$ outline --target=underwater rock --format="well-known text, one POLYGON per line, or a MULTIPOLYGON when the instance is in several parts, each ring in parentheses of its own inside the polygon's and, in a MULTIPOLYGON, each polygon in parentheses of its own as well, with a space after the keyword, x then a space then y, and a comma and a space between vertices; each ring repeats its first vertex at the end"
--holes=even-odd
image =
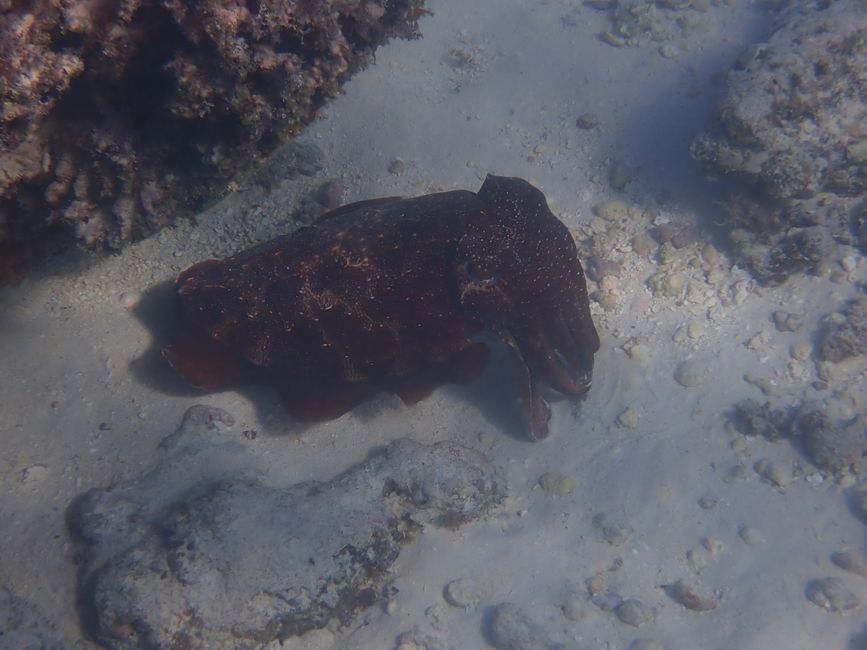
POLYGON ((790 415, 783 409, 774 409, 769 402, 760 403, 751 399, 746 399, 735 404, 729 414, 729 419, 737 431, 748 437, 762 436, 769 440, 773 441, 789 435, 790 415))
POLYGON ((572 477, 557 471, 550 471, 543 474, 539 479, 539 486, 547 493, 561 496, 565 496, 573 493, 577 486, 577 481, 572 477))
POLYGON ((633 408, 628 407, 617 416, 615 422, 619 427, 631 429, 635 429, 640 422, 641 412, 633 408))
POLYGON ((588 260, 588 265, 586 273, 588 278, 596 282, 600 282, 604 278, 608 276, 618 276, 621 271, 622 263, 618 261, 613 261, 609 259, 595 256, 588 260))
POLYGON ((814 412, 808 417, 800 417, 799 432, 803 438, 803 445, 806 455, 818 468, 835 473, 846 472, 859 476, 867 467, 867 416, 860 414, 847 421, 835 421, 819 412, 814 412))
POLYGON ((832 612, 842 613, 860 607, 860 600, 846 585, 844 581, 836 577, 827 577, 811 581, 807 586, 806 593, 808 600, 817 606, 832 612))
POLYGON ((551 644, 547 633, 543 627, 531 619, 519 605, 506 602, 496 606, 490 614, 486 631, 486 635, 490 644, 501 650, 548 650, 551 644))
POLYGON ((843 311, 839 319, 829 319, 819 336, 820 342, 818 348, 819 357, 823 360, 836 363, 851 357, 867 353, 867 298, 860 298, 849 302, 843 311))
POLYGON ((756 546, 764 543, 765 539, 761 532, 755 528, 742 524, 738 526, 738 535, 744 543, 750 546, 756 546))
POLYGON ((655 615, 654 609, 637 599, 631 598, 623 601, 615 610, 615 614, 620 621, 628 625, 635 627, 639 627, 645 623, 653 619, 655 615))
POLYGON ((483 515, 500 502, 504 494, 501 479, 482 454, 446 440, 428 447, 404 438, 390 443, 385 450, 327 482, 310 481, 279 489, 265 484, 241 433, 230 430, 225 412, 201 406, 191 408, 179 430, 161 445, 163 456, 152 470, 111 488, 90 490, 75 500, 67 516, 82 544, 84 561, 80 576, 80 599, 95 639, 109 648, 180 647, 192 649, 249 648, 325 626, 331 618, 347 624, 358 610, 379 599, 389 570, 403 548, 425 524, 456 526, 483 515))
MULTIPOLYGON (((847 473, 858 476, 867 468, 867 416, 860 414, 848 419, 833 418, 819 405, 806 403, 794 406, 774 408, 769 401, 761 404, 753 400, 744 400, 735 405, 729 415, 731 422, 738 431, 747 436, 761 435, 771 441, 786 438, 796 445, 817 468, 834 474, 847 473)), ((768 466, 755 469, 759 474, 780 487, 779 475, 768 466)))
POLYGON ((624 521, 611 519, 604 513, 597 513, 592 520, 593 525, 602 540, 615 547, 623 545, 632 535, 634 531, 632 527, 624 521))
POLYGON ((803 272, 815 273, 823 261, 829 257, 833 250, 833 241, 823 228, 816 226, 807 228, 791 228, 786 233, 773 236, 768 244, 762 243, 755 233, 740 229, 731 232, 730 236, 735 248, 735 253, 740 262, 750 270, 755 278, 764 285, 779 285, 793 274, 803 272))
POLYGON ((675 249, 680 249, 695 244, 698 240, 698 233, 694 225, 683 223, 675 223, 670 222, 658 225, 654 231, 654 237, 659 244, 664 244, 670 242, 675 249))
POLYGON ((475 579, 468 577, 463 577, 451 581, 447 583, 443 590, 443 597, 451 606, 468 609, 476 607, 486 596, 485 590, 481 586, 475 579))
POLYGON ((739 57, 725 79, 725 89, 708 130, 695 139, 690 150, 709 175, 731 177, 739 186, 739 194, 732 198, 727 217, 730 226, 748 233, 747 243, 769 250, 763 257, 741 240, 739 254, 762 282, 779 282, 816 262, 795 254, 795 264, 783 259, 798 250, 791 229, 820 225, 827 237, 853 244, 859 227, 851 210, 867 196, 867 95, 863 73, 867 66, 867 15, 860 0, 842 0, 831 3, 801 0, 782 12, 775 32, 763 43, 751 47, 739 57))
POLYGON ((791 472, 786 470, 779 465, 767 459, 761 459, 754 464, 753 468, 757 475, 758 475, 768 483, 783 491, 792 479, 791 472))
POLYGON ((438 633, 428 633, 416 627, 399 635, 396 640, 395 650, 450 650, 438 633))
POLYGON ((223 190, 231 176, 264 157, 311 120, 324 102, 335 96, 348 77, 372 59, 375 49, 393 37, 415 38, 424 0, 345 0, 339 3, 316 0, 304 3, 264 0, 253 3, 212 0, 194 3, 147 0, 114 3, 38 1, 6 4, 0 18, 0 187, 0 259, 24 247, 34 247, 50 234, 55 241, 73 238, 88 245, 115 247, 151 232, 192 211, 223 190))
POLYGON ((832 553, 830 557, 832 563, 844 570, 862 577, 867 577, 867 556, 861 551, 849 549, 832 553))
POLYGON ((778 332, 797 332, 803 324, 804 317, 800 314, 793 313, 783 310, 778 310, 772 313, 772 319, 778 332))
POLYGON ((680 580, 671 585, 666 585, 664 588, 670 598, 687 609, 694 611, 703 612, 710 611, 716 608, 718 604, 714 597, 705 596, 701 594, 690 584, 683 580, 680 580))
POLYGON ((700 360, 692 359, 688 359, 681 362, 676 366, 673 374, 674 378, 681 386, 689 388, 702 386, 708 381, 710 374, 710 369, 707 363, 700 360))

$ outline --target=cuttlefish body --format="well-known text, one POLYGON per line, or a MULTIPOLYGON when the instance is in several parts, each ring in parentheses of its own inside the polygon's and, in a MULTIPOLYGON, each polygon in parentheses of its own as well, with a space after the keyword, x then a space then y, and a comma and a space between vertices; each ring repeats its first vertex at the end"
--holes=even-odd
POLYGON ((394 392, 407 403, 415 403, 443 383, 468 381, 480 373, 491 353, 478 336, 486 330, 505 343, 511 357, 520 413, 529 436, 536 441, 547 436, 551 409, 542 394, 541 380, 563 394, 580 395, 589 389, 599 339, 591 317, 584 274, 569 229, 550 212, 543 194, 523 179, 488 176, 478 192, 454 191, 409 198, 380 198, 346 205, 323 215, 313 224, 221 260, 206 260, 182 272, 175 287, 185 330, 162 354, 191 385, 213 390, 248 382, 275 384, 290 415, 310 422, 336 418, 381 390, 394 392))

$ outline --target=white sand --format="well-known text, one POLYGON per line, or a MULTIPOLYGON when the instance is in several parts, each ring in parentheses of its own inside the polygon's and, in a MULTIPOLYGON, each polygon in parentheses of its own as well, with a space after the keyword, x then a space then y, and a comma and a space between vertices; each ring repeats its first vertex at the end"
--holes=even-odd
MULTIPOLYGON (((718 213, 719 188, 708 187, 687 152, 689 141, 707 121, 715 90, 712 80, 746 45, 762 39, 768 16, 740 2, 686 14, 699 24, 673 41, 680 54, 664 59, 655 43, 616 49, 593 36, 609 26, 604 14, 565 0, 433 1, 422 24, 423 40, 393 43, 379 52, 374 65, 357 75, 306 134, 325 150, 326 169, 315 178, 286 181, 270 193, 247 185, 201 215, 197 229, 186 223, 110 258, 68 255, 0 297, 0 481, 0 583, 32 601, 63 635, 80 637, 75 606, 76 549, 65 528, 64 511, 73 495, 133 475, 153 459, 158 440, 175 429, 186 407, 200 402, 228 409, 244 428, 260 432, 254 443, 278 484, 330 477, 395 437, 409 436, 424 442, 453 438, 483 450, 508 476, 510 497, 499 515, 456 531, 428 530, 397 561, 393 609, 372 608, 347 630, 315 633, 285 648, 392 648, 398 635, 417 626, 449 648, 488 648, 480 630, 486 606, 514 601, 567 648, 626 648, 637 638, 654 639, 670 650, 864 648, 863 607, 843 616, 820 609, 804 596, 809 580, 840 576, 862 601, 867 600, 867 581, 830 565, 832 551, 865 547, 865 527, 848 509, 843 487, 823 478, 786 442, 747 441, 727 431, 725 412, 738 400, 763 395, 744 375, 775 380, 774 394, 795 396, 818 375, 810 360, 791 372, 790 344, 811 341, 818 319, 856 292, 851 282, 801 276, 781 288, 758 290, 723 258, 721 280, 709 285, 700 267, 688 269, 704 242, 683 250, 674 266, 698 287, 688 299, 651 294, 645 284, 657 263, 631 254, 626 244, 653 221, 645 216, 625 225, 618 257, 626 260, 610 311, 592 306, 604 345, 597 357, 594 388, 581 404, 554 401, 551 438, 535 445, 520 438, 502 352, 485 375, 468 388, 446 387, 412 409, 383 396, 332 423, 300 429, 283 415, 276 395, 265 389, 236 393, 171 395, 159 382, 170 375, 137 371, 136 361, 151 348, 151 332, 120 298, 127 291, 134 297, 204 257, 226 254, 285 230, 296 201, 330 177, 344 180, 348 200, 456 188, 477 189, 487 172, 525 177, 545 191, 552 210, 581 236, 597 202, 613 198, 659 213, 657 219, 708 224, 718 213), (602 571, 612 592, 655 608, 655 618, 636 630, 588 601, 581 621, 567 619, 560 608, 571 596, 586 597, 585 581, 602 571), (486 596, 479 607, 465 611, 448 605, 441 595, 446 582, 459 577, 475 578, 486 596), (720 604, 711 612, 689 611, 669 598, 661 587, 684 578, 720 604), (677 363, 692 357, 710 372, 703 386, 685 389, 672 378, 677 363), (592 520, 600 512, 634 530, 621 547, 604 542, 592 520), (560 497, 540 490, 537 479, 546 472, 559 471, 578 482, 573 493, 560 497), (751 468, 761 458, 771 459, 792 478, 783 491, 762 480, 751 468), (623 194, 610 188, 607 170, 613 159, 641 169, 623 194), (778 333, 768 317, 779 308, 807 315, 797 333, 778 333), (643 337, 651 353, 645 364, 630 359, 622 346, 643 337), (698 339, 673 340, 676 330, 693 321, 707 329, 698 339), (578 130, 575 119, 590 110, 600 117, 598 130, 578 130), (616 419, 629 407, 641 416, 635 428, 618 426, 616 419), (747 467, 745 480, 727 484, 723 479, 740 462, 747 467), (740 527, 752 527, 761 541, 750 546, 738 535, 740 527), (742 304, 718 298, 740 281, 742 304), (710 554, 701 544, 706 536, 722 541, 722 550, 710 554), (708 494, 719 500, 715 508, 703 510, 697 501, 708 494), (386 169, 398 157, 407 167, 399 177, 386 169), (760 331, 768 338, 755 350, 746 345, 760 331), (655 201, 665 191, 672 197, 662 206, 655 201)), ((863 376, 851 391, 851 411, 863 397, 863 376)), ((863 258, 852 276, 864 280, 863 258)), ((849 373, 863 373, 863 359, 849 373)))

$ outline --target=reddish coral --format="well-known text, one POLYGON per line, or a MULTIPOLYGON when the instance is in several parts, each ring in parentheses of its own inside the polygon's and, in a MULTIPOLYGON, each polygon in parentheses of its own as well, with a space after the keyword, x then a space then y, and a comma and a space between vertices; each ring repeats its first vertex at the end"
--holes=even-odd
POLYGON ((148 233, 193 210, 223 188, 234 171, 269 152, 313 118, 318 107, 391 36, 414 37, 423 0, 209 0, 195 4, 178 0, 0 0, 0 248, 7 252, 52 233, 71 235, 91 246, 113 247, 148 233))

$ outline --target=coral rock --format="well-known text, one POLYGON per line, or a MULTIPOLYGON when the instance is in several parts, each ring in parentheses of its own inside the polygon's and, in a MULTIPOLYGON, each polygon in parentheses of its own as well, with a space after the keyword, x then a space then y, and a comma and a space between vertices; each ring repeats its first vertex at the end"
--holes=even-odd
POLYGON ((357 611, 380 598, 389 571, 404 546, 426 525, 456 526, 485 514, 504 497, 503 481, 482 454, 447 440, 427 447, 404 438, 393 442, 380 453, 326 482, 311 481, 286 487, 271 487, 262 479, 253 454, 244 447, 242 434, 231 430, 233 419, 220 409, 198 406, 191 408, 179 430, 161 443, 162 457, 153 469, 111 488, 90 490, 75 500, 69 511, 69 523, 83 544, 84 562, 80 579, 80 599, 95 638, 108 648, 250 649, 325 626, 331 618, 347 624, 357 611))
POLYGON ((116 3, 37 0, 5 6, 0 23, 0 254, 35 246, 38 240, 73 237, 89 245, 114 247, 151 232, 192 211, 224 189, 229 178, 297 132, 352 73, 370 60, 376 47, 392 37, 415 37, 423 0, 345 0, 341 2, 268 0, 252 3, 218 0, 195 3, 149 0, 125 0, 116 3))
POLYGON ((727 217, 731 227, 752 234, 749 247, 740 239, 739 253, 762 282, 777 283, 792 273, 815 267, 815 260, 796 259, 791 265, 771 258, 788 255, 793 248, 790 230, 822 225, 835 240, 855 244, 861 225, 852 210, 867 196, 867 86, 863 72, 867 67, 867 15, 860 0, 842 0, 833 3, 800 0, 783 13, 775 32, 763 43, 750 48, 740 56, 726 78, 725 89, 710 128, 694 140, 691 151, 711 176, 727 176, 739 183, 742 196, 734 198, 727 217), (771 251, 766 255, 755 255, 756 245, 771 251))

